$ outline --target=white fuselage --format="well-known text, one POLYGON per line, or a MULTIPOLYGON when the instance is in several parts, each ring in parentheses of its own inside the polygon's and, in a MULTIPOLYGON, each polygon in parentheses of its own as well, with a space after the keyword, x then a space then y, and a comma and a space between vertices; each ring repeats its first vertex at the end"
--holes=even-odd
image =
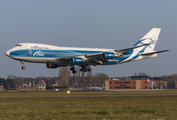
MULTIPOLYGON (((94 54, 101 53, 109 51, 114 51, 114 49, 106 49, 90 48, 86 48, 68 47, 61 47, 50 45, 43 44, 29 43, 20 43, 15 47, 11 49, 6 52, 6 55, 13 59, 26 62, 43 63, 57 63, 62 65, 63 64, 70 64, 70 62, 65 62, 62 60, 61 62, 59 58, 65 58, 75 56, 82 56, 90 54, 94 54)), ((110 59, 104 64, 102 65, 107 65, 123 63, 137 60, 154 57, 158 55, 156 54, 148 56, 141 56, 138 54, 142 51, 143 47, 132 50, 127 51, 131 54, 112 59, 110 59)))

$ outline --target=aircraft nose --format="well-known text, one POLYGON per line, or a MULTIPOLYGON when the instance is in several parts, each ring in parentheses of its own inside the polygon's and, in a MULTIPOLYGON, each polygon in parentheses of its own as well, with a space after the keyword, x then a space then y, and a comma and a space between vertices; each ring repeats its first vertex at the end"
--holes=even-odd
POLYGON ((5 54, 8 56, 10 56, 10 51, 7 51, 5 54))

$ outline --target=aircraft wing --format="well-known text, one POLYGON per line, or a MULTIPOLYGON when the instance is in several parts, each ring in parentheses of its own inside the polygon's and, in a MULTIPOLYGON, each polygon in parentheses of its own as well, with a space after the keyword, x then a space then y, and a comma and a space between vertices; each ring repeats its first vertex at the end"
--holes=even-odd
MULTIPOLYGON (((88 63, 86 64, 96 65, 94 66, 99 65, 100 65, 105 63, 109 61, 105 58, 103 58, 104 51, 103 53, 93 54, 86 55, 84 56, 88 59, 88 63)), ((120 57, 130 53, 126 52, 126 51, 141 47, 146 46, 154 43, 147 43, 149 44, 145 44, 141 45, 128 48, 118 50, 110 51, 107 52, 111 52, 116 54, 116 57, 120 57)))
POLYGON ((84 60, 84 64, 89 65, 93 65, 97 66, 95 65, 100 65, 105 63, 109 61, 107 59, 103 57, 103 54, 107 52, 112 53, 113 53, 117 56, 115 57, 120 57, 124 55, 129 54, 127 51, 126 53, 126 51, 137 48, 145 46, 152 44, 154 43, 147 43, 149 44, 145 44, 141 45, 128 48, 118 50, 106 51, 101 53, 91 54, 82 55, 78 56, 73 56, 61 57, 55 58, 59 61, 67 61, 75 57, 83 58, 84 60))

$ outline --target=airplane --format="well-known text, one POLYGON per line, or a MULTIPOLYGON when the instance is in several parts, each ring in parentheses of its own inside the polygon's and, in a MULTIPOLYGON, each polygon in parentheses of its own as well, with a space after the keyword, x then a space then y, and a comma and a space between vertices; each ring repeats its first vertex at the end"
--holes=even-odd
POLYGON ((46 63, 46 67, 49 68, 54 68, 70 66, 70 71, 71 69, 72 73, 76 73, 75 67, 73 66, 77 65, 82 68, 79 70, 83 72, 91 71, 91 70, 90 66, 107 65, 111 65, 118 64, 135 61, 149 58, 156 57, 158 53, 166 52, 171 50, 154 51, 155 45, 158 39, 159 33, 160 35, 161 28, 153 28, 143 37, 132 47, 127 48, 118 50, 116 49, 108 49, 90 48, 68 47, 60 47, 51 45, 34 43, 20 43, 16 45, 17 46, 9 50, 5 53, 7 56, 11 58, 19 61, 22 63, 22 67, 23 71, 26 67, 24 66, 24 62, 41 63, 46 63))

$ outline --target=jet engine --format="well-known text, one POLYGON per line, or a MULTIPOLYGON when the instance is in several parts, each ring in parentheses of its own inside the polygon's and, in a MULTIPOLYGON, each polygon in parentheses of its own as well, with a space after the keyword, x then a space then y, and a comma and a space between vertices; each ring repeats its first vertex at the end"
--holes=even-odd
POLYGON ((118 53, 110 52, 104 52, 103 54, 103 58, 106 59, 113 59, 120 56, 121 55, 116 54, 118 53))
POLYGON ((59 67, 58 64, 48 63, 46 64, 47 68, 51 69, 49 68, 55 68, 59 67))
POLYGON ((70 62, 72 63, 70 64, 77 65, 82 64, 84 62, 83 59, 84 58, 78 57, 74 57, 72 58, 71 58, 70 62))
POLYGON ((61 65, 52 63, 48 63, 46 64, 47 68, 51 69, 49 68, 52 68, 63 67, 67 67, 69 65, 61 65))

